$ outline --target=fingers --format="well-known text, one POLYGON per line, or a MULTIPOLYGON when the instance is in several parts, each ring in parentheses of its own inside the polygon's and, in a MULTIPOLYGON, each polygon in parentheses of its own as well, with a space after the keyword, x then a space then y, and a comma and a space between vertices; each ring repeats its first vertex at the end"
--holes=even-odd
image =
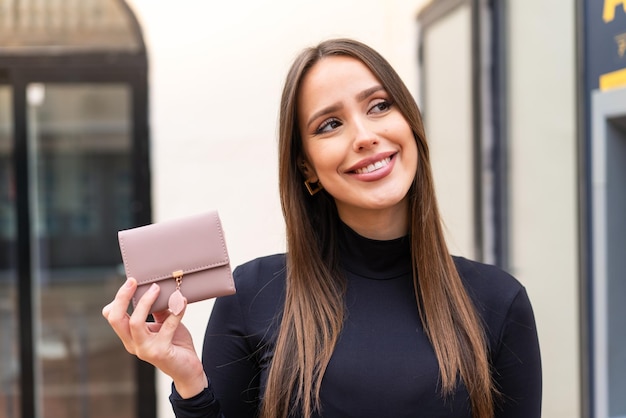
POLYGON ((177 316, 168 311, 164 311, 159 313, 152 314, 155 316, 155 320, 161 322, 161 326, 159 332, 159 336, 158 338, 165 342, 173 340, 175 332, 177 329, 183 317, 186 310, 187 304, 187 299, 183 297, 184 301, 184 305, 182 310, 177 316), (164 317, 162 316, 165 312, 169 312, 164 317), (162 321, 159 319, 163 319, 162 321))
POLYGON ((165 309, 161 311, 155 312, 152 313, 153 317, 157 323, 163 323, 169 316, 174 315, 182 318, 186 309, 187 303, 187 299, 181 295, 183 305, 181 310, 177 315, 170 309, 165 309))
MULTIPOLYGON (((152 314, 155 321, 155 322, 160 324, 164 322, 172 313, 169 309, 165 309, 165 310, 157 312, 153 312, 152 314)), ((181 316, 183 315, 182 311, 179 315, 181 316)))
POLYGON ((103 308, 102 313, 107 320, 111 317, 112 320, 118 320, 122 315, 122 311, 125 315, 130 301, 136 289, 137 284, 135 278, 128 278, 125 283, 121 286, 116 295, 114 300, 103 308))
POLYGON ((134 340, 141 343, 141 340, 149 336, 150 332, 146 326, 146 318, 149 316, 151 308, 160 293, 160 287, 154 282, 142 296, 137 303, 133 312, 129 320, 130 333, 134 340))
POLYGON ((137 281, 130 277, 118 291, 113 301, 102 309, 102 313, 122 342, 126 350, 144 360, 155 364, 161 362, 163 357, 169 355, 178 328, 187 306, 187 302, 185 298, 182 310, 177 316, 167 310, 153 313, 156 323, 147 323, 146 319, 150 313, 150 311, 160 292, 160 287, 154 283, 142 296, 137 303, 132 315, 128 315, 127 310, 131 299, 137 288, 137 281))
POLYGON ((128 278, 118 291, 113 301, 107 305, 102 309, 102 313, 118 336, 122 341, 125 347, 130 353, 134 353, 134 349, 132 344, 128 326, 129 322, 129 317, 127 313, 127 310, 130 300, 136 289, 136 280, 132 278, 128 278))
POLYGON ((186 299, 184 299, 184 304, 183 309, 177 316, 167 310, 159 312, 153 313, 153 316, 157 322, 150 322, 146 323, 144 319, 146 314, 158 296, 159 288, 157 285, 153 285, 142 297, 137 304, 135 311, 130 318, 130 331, 136 348, 135 353, 139 358, 152 364, 164 371, 171 367, 169 364, 173 351, 175 335, 183 316, 186 305, 186 299))

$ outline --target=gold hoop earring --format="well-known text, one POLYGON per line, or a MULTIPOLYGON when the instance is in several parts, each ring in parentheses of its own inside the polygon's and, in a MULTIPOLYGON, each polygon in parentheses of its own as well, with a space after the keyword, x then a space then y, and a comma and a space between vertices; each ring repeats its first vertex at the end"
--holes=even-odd
POLYGON ((310 195, 312 196, 319 192, 319 191, 323 189, 321 182, 312 183, 305 179, 304 183, 310 195))

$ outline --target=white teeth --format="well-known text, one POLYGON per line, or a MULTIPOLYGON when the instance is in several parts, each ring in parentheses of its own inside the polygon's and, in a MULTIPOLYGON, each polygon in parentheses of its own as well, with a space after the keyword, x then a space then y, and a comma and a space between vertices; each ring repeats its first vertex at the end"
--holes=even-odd
POLYGON ((362 174, 369 173, 373 171, 377 170, 389 164, 389 163, 391 159, 392 158, 388 157, 387 158, 369 165, 366 167, 355 170, 356 175, 357 174, 362 174))

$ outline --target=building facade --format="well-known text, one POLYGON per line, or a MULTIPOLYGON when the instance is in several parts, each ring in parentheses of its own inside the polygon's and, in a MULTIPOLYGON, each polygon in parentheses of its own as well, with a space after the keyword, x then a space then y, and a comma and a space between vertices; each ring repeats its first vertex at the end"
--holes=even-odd
MULTIPOLYGON (((170 379, 128 355, 99 313, 123 280, 116 230, 212 209, 220 211, 233 266, 258 256, 284 251, 284 230, 277 188, 277 126, 280 92, 289 64, 300 49, 330 37, 347 36, 366 42, 382 53, 399 72, 422 109, 431 149, 436 185, 452 252, 503 267, 526 286, 535 311, 544 367, 543 417, 626 417, 623 397, 626 372, 624 330, 626 291, 623 271, 626 162, 624 77, 626 41, 626 1, 380 0, 228 2, 127 0, 0 0, 0 328, 0 415, 8 417, 170 417, 170 379)), ((199 352, 212 301, 190 305, 184 318, 199 352)))

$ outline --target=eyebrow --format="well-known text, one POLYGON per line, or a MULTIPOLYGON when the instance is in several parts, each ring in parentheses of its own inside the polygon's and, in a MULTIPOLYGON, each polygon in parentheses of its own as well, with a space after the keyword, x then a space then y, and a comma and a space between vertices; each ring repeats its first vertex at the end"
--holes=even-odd
POLYGON ((384 89, 382 85, 377 85, 363 91, 356 96, 357 100, 360 101, 364 100, 373 94, 384 89))
MULTIPOLYGON (((309 127, 313 121, 322 116, 326 114, 332 113, 339 110, 344 106, 339 103, 335 103, 320 110, 314 113, 308 120, 306 126, 309 127)), ((364 90, 356 95, 357 102, 364 100, 373 94, 384 89, 383 85, 376 85, 364 90)))

